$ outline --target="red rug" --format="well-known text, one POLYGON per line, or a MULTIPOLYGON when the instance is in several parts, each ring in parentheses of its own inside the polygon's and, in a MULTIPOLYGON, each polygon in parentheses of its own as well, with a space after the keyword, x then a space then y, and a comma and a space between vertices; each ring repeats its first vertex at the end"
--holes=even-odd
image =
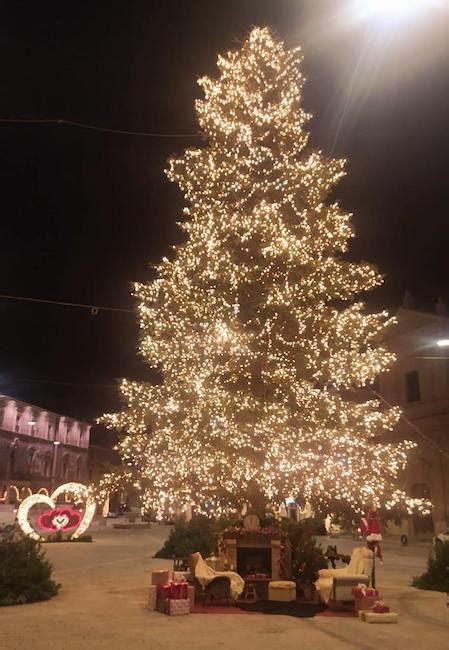
MULTIPOLYGON (((251 611, 246 611, 234 606, 211 606, 199 604, 196 604, 190 613, 199 614, 231 614, 238 615, 242 614, 247 615, 262 614, 265 612, 251 611)), ((357 616, 354 611, 334 611, 330 609, 327 609, 321 612, 317 612, 314 616, 335 617, 353 618, 357 616)), ((278 615, 284 615, 283 613, 278 615)))
POLYGON ((327 609, 322 612, 316 614, 316 616, 333 617, 340 617, 353 618, 357 617, 356 613, 353 611, 333 611, 329 609, 327 609))
POLYGON ((191 613, 202 614, 244 614, 246 615, 261 614, 261 612, 244 611, 237 607, 233 606, 211 606, 196 604, 194 608, 191 611, 191 613))

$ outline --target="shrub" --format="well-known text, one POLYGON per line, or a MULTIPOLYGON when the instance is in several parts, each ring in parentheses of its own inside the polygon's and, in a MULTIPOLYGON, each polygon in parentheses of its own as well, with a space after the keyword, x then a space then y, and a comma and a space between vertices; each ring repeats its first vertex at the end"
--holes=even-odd
POLYGON ((429 556, 428 560, 427 571, 420 576, 413 578, 412 585, 422 589, 449 592, 449 541, 442 542, 438 541, 435 546, 434 551, 435 557, 429 556))
POLYGON ((300 577, 304 583, 309 583, 314 582, 318 577, 318 571, 323 568, 327 568, 327 561, 320 546, 312 535, 313 528, 308 520, 301 522, 296 522, 286 519, 282 523, 282 528, 288 533, 292 546, 293 573, 294 577, 300 577))
POLYGON ((52 567, 46 558, 40 543, 24 535, 16 528, 0 533, 0 606, 28 603, 38 601, 47 600, 56 595, 60 587, 51 579, 52 567))
POLYGON ((188 522, 186 522, 184 517, 179 518, 175 523, 164 545, 154 556, 160 558, 186 557, 195 552, 200 552, 203 557, 207 557, 216 550, 216 538, 214 534, 214 522, 206 517, 197 516, 188 522))

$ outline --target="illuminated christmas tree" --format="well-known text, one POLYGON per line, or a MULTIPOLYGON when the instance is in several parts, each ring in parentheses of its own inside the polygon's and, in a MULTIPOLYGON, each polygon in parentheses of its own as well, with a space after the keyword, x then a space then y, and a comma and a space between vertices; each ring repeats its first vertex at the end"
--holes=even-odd
POLYGON ((396 487, 396 478, 413 443, 375 444, 373 438, 392 429, 399 417, 398 409, 380 410, 378 401, 361 399, 357 391, 387 369, 395 357, 376 342, 391 320, 386 313, 368 314, 356 295, 380 284, 382 279, 371 265, 350 263, 341 257, 353 235, 349 216, 335 203, 326 203, 327 194, 344 173, 344 161, 328 159, 307 147, 308 134, 303 127, 310 117, 301 107, 302 78, 300 49, 287 50, 267 29, 255 28, 241 48, 218 58, 219 77, 199 79, 205 98, 196 102, 196 114, 208 145, 186 150, 182 157, 169 160, 168 178, 179 184, 187 203, 183 227, 189 236, 186 243, 178 247, 173 260, 164 259, 157 267, 158 280, 135 285, 141 332, 140 352, 150 365, 160 369, 164 380, 159 386, 123 380, 120 389, 128 407, 120 413, 103 417, 108 426, 123 431, 119 448, 126 471, 105 477, 103 491, 128 482, 141 492, 145 506, 160 511, 194 502, 199 510, 216 514, 262 496, 268 502, 279 503, 288 496, 301 496, 322 507, 339 502, 356 510, 371 502, 389 507, 408 500, 396 487))

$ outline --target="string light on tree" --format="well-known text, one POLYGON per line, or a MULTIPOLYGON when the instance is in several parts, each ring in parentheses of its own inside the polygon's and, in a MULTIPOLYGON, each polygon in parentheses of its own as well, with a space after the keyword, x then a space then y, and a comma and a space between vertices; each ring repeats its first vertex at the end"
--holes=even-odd
POLYGON ((344 161, 331 159, 307 147, 308 135, 304 125, 311 117, 301 107, 303 78, 300 49, 287 50, 267 29, 254 28, 241 48, 218 58, 219 77, 199 79, 205 97, 196 102, 196 112, 208 146, 187 149, 182 156, 171 159, 166 175, 180 186, 187 203, 181 225, 189 237, 171 260, 164 258, 157 267, 158 279, 148 284, 135 284, 141 335, 140 351, 147 363, 162 370, 163 383, 155 386, 124 379, 120 388, 126 406, 121 413, 103 416, 107 426, 123 431, 118 447, 125 470, 108 475, 99 487, 102 495, 130 484, 141 492, 144 506, 162 512, 194 502, 199 511, 218 514, 260 497, 272 503, 282 501, 287 494, 302 495, 323 508, 340 501, 360 511, 368 500, 391 507, 405 503, 406 495, 397 491, 396 480, 414 443, 373 444, 376 435, 392 430, 399 417, 399 409, 381 410, 377 401, 355 399, 354 392, 387 370, 395 357, 376 341, 392 321, 385 312, 369 314, 356 296, 381 284, 381 277, 371 264, 355 264, 341 259, 353 234, 349 214, 325 198, 344 173, 344 161))

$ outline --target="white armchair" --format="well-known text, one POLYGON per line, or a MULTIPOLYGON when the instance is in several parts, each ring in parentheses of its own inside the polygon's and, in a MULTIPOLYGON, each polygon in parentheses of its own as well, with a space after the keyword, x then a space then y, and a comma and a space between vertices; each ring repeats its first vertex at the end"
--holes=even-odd
POLYGON ((326 603, 330 601, 335 601, 342 602, 355 600, 351 589, 359 584, 369 585, 371 577, 374 558, 373 551, 365 547, 357 547, 353 549, 350 562, 347 566, 339 569, 324 569, 320 570, 318 580, 314 583, 321 599, 326 603))

